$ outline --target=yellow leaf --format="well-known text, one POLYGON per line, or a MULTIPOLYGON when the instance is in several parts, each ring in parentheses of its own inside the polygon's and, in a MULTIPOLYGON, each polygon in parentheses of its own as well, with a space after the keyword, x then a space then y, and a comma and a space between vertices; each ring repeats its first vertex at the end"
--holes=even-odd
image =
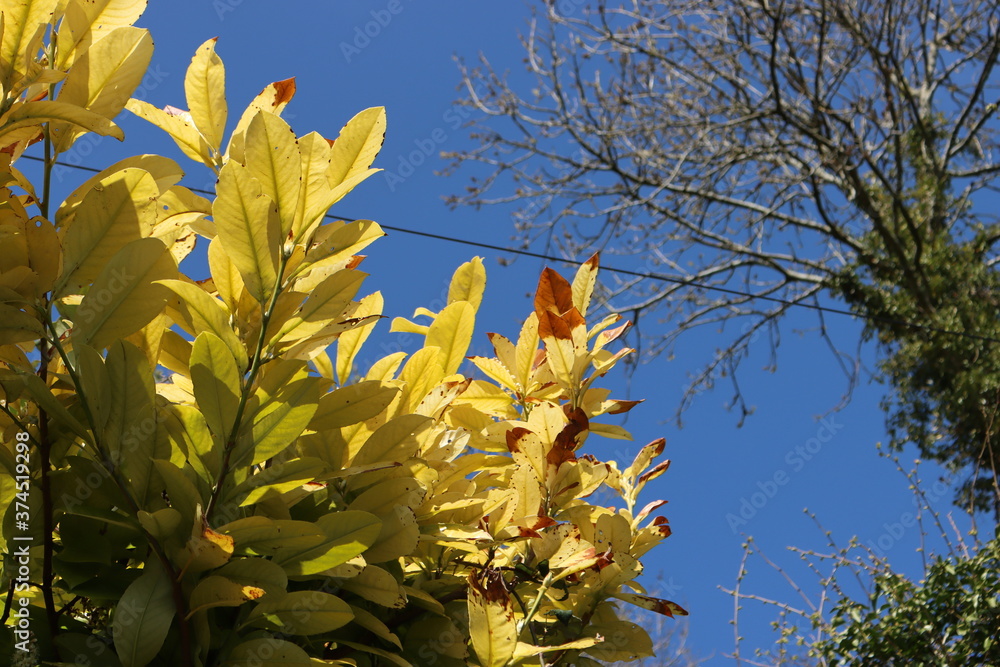
POLYGON ((55 223, 57 227, 62 228, 66 227, 87 194, 103 181, 113 175, 130 168, 134 168, 148 172, 156 182, 156 186, 161 195, 179 182, 184 175, 183 171, 174 160, 157 155, 147 154, 126 158, 106 168, 90 177, 74 190, 62 203, 56 213, 55 223))
POLYGON ((342 319, 345 310, 359 289, 367 274, 352 270, 344 270, 334 274, 318 285, 294 315, 288 318, 271 340, 271 345, 283 342, 299 340, 318 333, 328 325, 342 319))
POLYGON ((459 301, 468 301, 477 311, 481 303, 486 284, 486 274, 481 256, 461 265, 454 274, 450 284, 447 299, 449 304, 459 301))
POLYGON ((377 223, 367 220, 358 220, 350 223, 335 222, 320 228, 314 239, 315 246, 309 250, 304 258, 301 277, 297 279, 295 287, 301 291, 308 291, 329 275, 345 267, 350 263, 353 256, 385 234, 377 223))
POLYGON ((380 106, 364 110, 353 117, 342 129, 333 147, 331 162, 327 176, 331 187, 335 187, 368 170, 382 146, 384 141, 386 125, 385 109, 380 106))
POLYGON ((215 52, 216 38, 212 38, 201 45, 196 52, 186 73, 184 84, 186 97, 195 126, 207 141, 211 149, 220 154, 228 111, 225 93, 225 72, 222 60, 215 52))
POLYGON ((377 416, 388 406, 399 391, 397 387, 378 381, 363 381, 342 387, 321 397, 318 409, 309 425, 312 430, 320 431, 338 428, 354 424, 377 416))
POLYGON ((501 364, 495 359, 483 357, 470 357, 469 360, 481 371, 504 387, 513 392, 518 392, 518 383, 511 374, 506 367, 501 364))
MULTIPOLYGON (((119 114, 144 77, 153 53, 153 43, 148 30, 125 26, 113 30, 103 39, 94 44, 74 63, 60 91, 57 101, 85 108, 110 120, 119 114)), ((66 152, 84 131, 61 124, 53 124, 51 130, 54 136, 54 144, 56 152, 66 152)))
POLYGON ((112 256, 128 243, 150 235, 155 217, 155 207, 158 190, 152 176, 146 171, 135 168, 128 168, 112 174, 95 184, 79 205, 65 234, 63 242, 64 254, 62 275, 55 288, 54 292, 73 294, 92 282, 97 274, 105 267, 112 256))
POLYGON ((595 254, 578 269, 572 285, 572 293, 573 303, 581 315, 586 315, 591 299, 596 282, 597 273, 599 262, 599 254, 595 254))
POLYGON ((299 139, 298 148, 300 154, 302 183, 300 188, 295 219, 292 229, 293 241, 303 243, 308 246, 312 235, 330 206, 328 194, 330 189, 326 174, 329 168, 331 157, 331 148, 327 140, 317 133, 313 132, 299 139))
POLYGON ((250 104, 243 113, 232 134, 226 153, 227 158, 244 163, 244 144, 246 131, 253 118, 262 110, 280 116, 286 106, 294 95, 296 88, 294 77, 286 80, 274 82, 265 87, 250 104))
POLYGON ((422 440, 427 434, 433 424, 433 420, 422 415, 408 414, 390 420, 376 430, 364 444, 353 461, 353 465, 362 465, 385 461, 404 461, 419 451, 422 440))
POLYGON ((236 162, 231 161, 221 170, 213 210, 217 233, 226 253, 240 272, 248 293, 261 303, 266 303, 276 287, 279 255, 282 239, 279 219, 273 202, 261 195, 261 186, 251 175, 248 169, 236 162))
POLYGON ((65 69, 77 55, 77 50, 82 51, 118 27, 133 25, 145 10, 147 4, 146 0, 69 0, 63 22, 58 32, 56 69, 65 69))
POLYGON ((469 301, 456 301, 445 307, 437 316, 428 331, 425 346, 435 346, 440 349, 439 360, 446 376, 456 373, 460 367, 472 338, 475 322, 475 307, 469 301))
MULTIPOLYGON (((372 332, 377 320, 342 333, 337 342, 336 371, 337 381, 342 385, 346 385, 353 367, 354 360, 364 343, 372 332)), ((361 299, 358 307, 354 314, 355 317, 380 316, 384 305, 382 296, 380 292, 376 292, 361 299)))
POLYGON ((225 444, 234 427, 240 400, 240 374, 230 351, 219 337, 210 331, 204 331, 196 337, 192 350, 190 360, 190 370, 195 394, 200 412, 204 415, 210 431, 215 435, 217 442, 225 444))
POLYGON ((6 142, 6 135, 19 128, 37 125, 47 122, 57 122, 62 121, 98 134, 124 140, 124 134, 116 124, 101 115, 75 105, 60 101, 47 101, 43 100, 14 105, 9 111, 0 118, 0 136, 6 142))
POLYGON ((491 383, 480 380, 474 380, 464 392, 455 399, 454 403, 470 405, 486 414, 503 418, 516 418, 516 413, 512 413, 513 399, 499 387, 491 383))
POLYGON ((235 360, 241 372, 248 367, 247 351, 229 324, 229 315, 224 306, 197 285, 180 280, 164 280, 159 282, 176 294, 182 300, 194 337, 205 331, 211 331, 224 342, 235 360))
POLYGON ((538 325, 537 316, 533 311, 525 320, 519 335, 515 353, 516 367, 513 371, 515 380, 523 387, 524 391, 528 391, 534 365, 537 355, 540 339, 538 333, 538 325))
POLYGON ((177 273, 176 264, 162 242, 157 239, 138 239, 121 248, 105 265, 77 309, 74 319, 73 340, 101 349, 108 346, 116 339, 123 338, 141 329, 163 310, 168 294, 157 281, 168 280, 177 273))
POLYGON ((220 297, 232 313, 237 313, 240 295, 244 288, 244 281, 232 258, 223 246, 221 241, 218 237, 210 242, 208 252, 208 258, 210 270, 215 287, 220 297))
POLYGON ((159 109, 144 101, 132 98, 126 103, 125 108, 140 117, 165 131, 169 135, 184 154, 191 159, 204 164, 212 168, 216 167, 208 142, 198 131, 192 122, 185 118, 185 114, 170 113, 165 110, 159 109))
POLYGON ((296 216, 302 170, 301 160, 295 135, 287 123, 275 114, 261 110, 251 121, 246 132, 244 154, 246 167, 250 175, 259 181, 263 193, 277 205, 281 221, 281 240, 285 239, 291 229, 296 216))
POLYGON ((29 46, 36 40, 36 36, 44 26, 58 18, 54 15, 60 0, 20 0, 3 2, 1 9, 3 14, 3 38, 0 44, 0 69, 4 91, 9 91, 14 81, 26 72, 26 61, 33 61, 36 54, 29 52, 29 46))
POLYGON ((7 305, 0 305, 0 345, 6 345, 14 343, 22 343, 40 339, 44 335, 44 331, 38 318, 28 314, 15 307, 7 305))
POLYGON ((480 582, 476 573, 470 573, 469 578, 468 598, 469 632, 473 651, 482 667, 506 667, 513 658, 517 643, 517 628, 512 604, 500 571, 489 569, 485 571, 484 582, 480 582))

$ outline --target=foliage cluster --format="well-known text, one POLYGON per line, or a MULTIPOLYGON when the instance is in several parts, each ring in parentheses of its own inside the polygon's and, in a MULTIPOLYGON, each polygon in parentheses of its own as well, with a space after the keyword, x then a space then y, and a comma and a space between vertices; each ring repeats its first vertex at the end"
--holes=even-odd
POLYGON ((184 79, 188 111, 130 100, 152 56, 150 35, 132 25, 146 6, 144 0, 4 0, 0 62, 0 156, 0 394, 2 533, 3 647, 50 664, 121 666, 160 665, 592 665, 650 655, 649 635, 620 614, 623 603, 670 615, 687 613, 673 602, 647 597, 637 581, 643 556, 671 533, 657 502, 637 506, 642 487, 667 470, 662 439, 645 446, 626 469, 579 451, 590 433, 627 439, 627 432, 603 419, 635 407, 594 384, 631 350, 608 349, 628 328, 613 315, 589 327, 585 319, 597 276, 596 256, 569 282, 549 269, 542 273, 534 307, 515 341, 490 333, 496 357, 470 359, 487 380, 460 374, 487 281, 481 259, 457 269, 442 311, 417 310, 430 324, 398 320, 393 328, 423 334, 425 344, 412 355, 399 352, 357 369, 358 352, 381 316, 381 294, 362 296, 361 250, 384 234, 374 221, 330 221, 326 210, 371 174, 386 129, 383 109, 362 110, 330 141, 315 132, 298 137, 280 116, 296 89, 293 79, 270 84, 246 107, 228 137, 224 68, 211 39, 198 48, 184 79), (50 176, 56 160, 86 131, 123 138, 113 119, 124 107, 164 129, 188 157, 217 173, 217 195, 210 201, 179 185, 183 170, 170 159, 151 154, 128 158, 96 173, 61 202, 53 201, 50 176), (39 190, 12 164, 37 141, 44 146, 44 176, 39 190), (206 243, 210 277, 196 281, 177 269, 198 243, 206 243), (590 504, 586 498, 603 486, 621 498, 613 508, 590 504))
POLYGON ((1000 643, 997 638, 997 629, 1000 625, 1000 534, 995 539, 974 548, 972 554, 964 553, 951 557, 936 556, 929 565, 924 578, 916 583, 888 569, 874 573, 871 598, 862 602, 844 597, 832 608, 828 622, 832 634, 813 644, 814 653, 829 665, 913 665, 920 667, 943 665, 1000 665, 1000 643))

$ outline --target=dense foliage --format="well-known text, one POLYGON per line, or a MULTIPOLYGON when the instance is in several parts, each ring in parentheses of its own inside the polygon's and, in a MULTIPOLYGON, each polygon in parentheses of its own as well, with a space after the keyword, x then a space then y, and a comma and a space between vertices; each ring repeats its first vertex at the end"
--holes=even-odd
POLYGON ((873 591, 869 600, 859 601, 844 597, 833 607, 827 620, 831 633, 813 646, 815 656, 824 659, 828 665, 868 665, 934 667, 942 665, 1000 665, 1000 644, 996 631, 1000 624, 1000 539, 995 539, 977 547, 973 552, 933 558, 922 581, 914 582, 885 568, 872 577, 873 591))
POLYGON ((648 656, 652 645, 647 633, 621 614, 626 603, 668 615, 687 613, 676 604, 643 595, 641 558, 671 533, 659 502, 637 505, 642 487, 667 470, 662 440, 648 444, 625 469, 580 451, 589 435, 629 438, 610 416, 631 410, 638 402, 613 399, 594 383, 631 351, 608 349, 628 328, 617 316, 585 322, 598 268, 596 256, 569 282, 549 269, 542 273, 534 306, 515 340, 489 333, 496 357, 470 359, 484 380, 461 374, 487 278, 478 257, 456 270, 442 311, 417 310, 428 324, 398 320, 393 327, 422 335, 422 348, 357 367, 358 352, 381 316, 382 295, 358 296, 366 276, 358 268, 361 250, 384 234, 375 222, 330 220, 326 210, 370 175, 386 129, 383 109, 366 109, 349 121, 334 141, 315 133, 297 136, 280 115, 296 90, 292 79, 269 84, 241 114, 229 136, 224 70, 211 39, 199 48, 184 79, 188 110, 130 100, 153 54, 149 33, 132 26, 146 5, 142 0, 4 0, 2 10, 0 153, 0 466, 3 627, 0 644, 23 664, 148 665, 589 665, 648 656), (122 138, 113 118, 124 108, 163 128, 188 157, 216 172, 215 199, 204 199, 179 184, 184 172, 173 160, 151 154, 128 158, 95 173, 61 202, 53 201, 50 176, 57 159, 88 131, 122 138), (13 164, 38 141, 44 146, 44 176, 38 189, 13 164), (177 263, 206 243, 210 277, 186 276, 177 263), (620 499, 610 508, 585 499, 602 487, 620 499))

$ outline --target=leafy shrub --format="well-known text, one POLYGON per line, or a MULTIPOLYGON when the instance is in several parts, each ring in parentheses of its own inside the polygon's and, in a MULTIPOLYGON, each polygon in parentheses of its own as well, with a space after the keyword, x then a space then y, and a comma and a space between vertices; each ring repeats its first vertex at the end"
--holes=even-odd
POLYGON ((669 615, 686 613, 674 603, 642 595, 640 558, 671 533, 657 501, 638 509, 641 488, 666 470, 662 439, 646 446, 625 470, 579 451, 590 433, 626 439, 626 431, 601 419, 635 407, 593 384, 631 351, 607 349, 628 327, 611 316, 589 328, 585 319, 598 268, 595 256, 571 282, 547 269, 516 342, 490 333, 496 357, 470 359, 487 380, 461 374, 487 277, 478 257, 456 270, 442 311, 417 310, 430 324, 394 321, 394 328, 422 334, 423 348, 355 367, 360 349, 381 316, 381 294, 358 297, 364 280, 358 252, 384 234, 375 222, 329 220, 327 210, 371 174, 386 129, 383 109, 365 109, 346 124, 334 142, 314 132, 298 137, 280 115, 296 90, 293 79, 269 84, 243 112, 228 140, 224 69, 212 39, 199 48, 184 79, 188 111, 130 100, 153 54, 149 33, 132 26, 146 2, 30 1, 3 3, 0 225, 0 392, 2 535, 3 640, 18 660, 81 665, 507 665, 538 663, 588 665, 648 656, 652 645, 646 632, 620 615, 618 604, 628 603, 669 615), (57 204, 49 178, 59 156, 87 131, 123 138, 113 119, 124 107, 164 129, 187 156, 218 174, 217 195, 210 201, 179 185, 183 171, 173 160, 151 154, 127 158, 95 174, 57 204), (36 141, 44 143, 44 174, 40 191, 12 165, 36 141), (197 281, 177 269, 197 244, 206 244, 211 277, 197 281), (585 499, 603 486, 622 498, 619 508, 590 505, 585 499))

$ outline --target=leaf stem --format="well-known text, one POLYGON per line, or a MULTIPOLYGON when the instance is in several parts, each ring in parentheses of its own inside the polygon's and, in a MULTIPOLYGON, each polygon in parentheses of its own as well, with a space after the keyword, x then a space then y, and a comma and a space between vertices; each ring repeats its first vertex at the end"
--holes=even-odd
POLYGON ((211 518, 217 505, 230 470, 232 453, 236 447, 239 431, 252 389, 262 364, 263 352, 266 344, 269 325, 279 296, 282 290, 282 276, 287 264, 288 256, 282 251, 273 292, 261 315, 261 327, 251 361, 249 370, 242 387, 241 395, 233 425, 225 442, 222 465, 207 508, 205 512, 205 519, 211 523, 211 518))

